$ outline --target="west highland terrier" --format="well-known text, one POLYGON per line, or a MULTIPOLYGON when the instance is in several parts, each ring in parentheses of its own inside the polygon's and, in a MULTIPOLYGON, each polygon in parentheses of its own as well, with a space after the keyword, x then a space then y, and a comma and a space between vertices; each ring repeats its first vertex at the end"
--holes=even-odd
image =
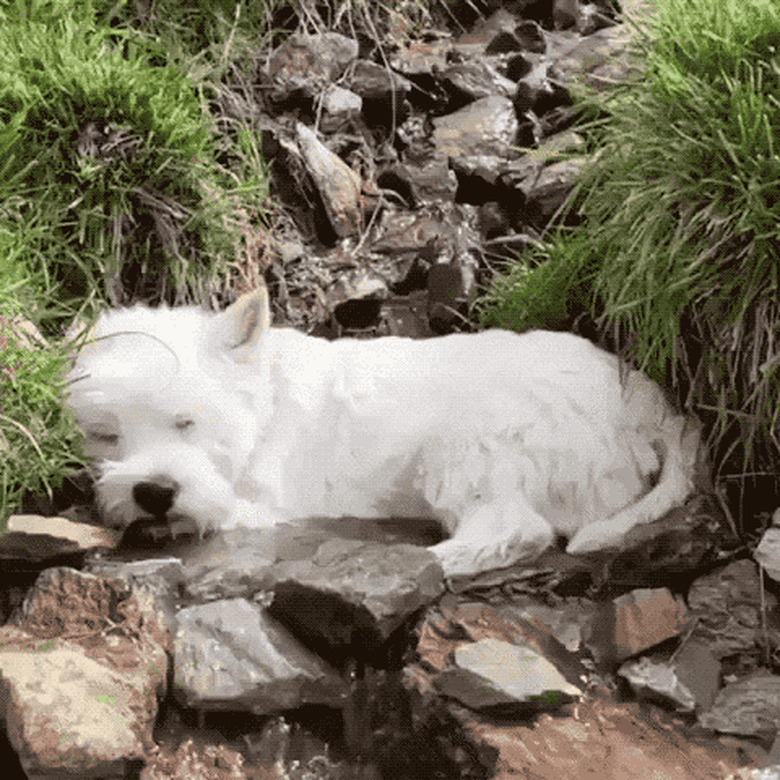
POLYGON ((140 305, 103 314, 79 353, 70 376, 70 401, 86 437, 85 449, 98 460, 97 504, 108 525, 124 528, 141 519, 194 522, 201 531, 239 526, 262 527, 297 518, 356 516, 436 519, 450 538, 432 547, 448 576, 473 574, 536 557, 560 535, 567 537, 570 554, 618 546, 631 528, 657 519, 686 500, 693 487, 699 429, 672 410, 659 387, 637 371, 621 371, 618 359, 582 338, 567 333, 490 331, 425 340, 390 337, 367 341, 345 339, 329 342, 286 328, 269 328, 268 294, 263 288, 241 298, 221 314, 210 314, 195 307, 151 309, 140 305))

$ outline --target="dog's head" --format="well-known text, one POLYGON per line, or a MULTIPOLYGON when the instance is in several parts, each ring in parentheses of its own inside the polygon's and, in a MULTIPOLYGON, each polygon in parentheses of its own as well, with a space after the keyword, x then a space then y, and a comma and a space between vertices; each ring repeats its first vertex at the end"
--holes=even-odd
POLYGON ((201 531, 224 524, 230 516, 235 499, 234 487, 246 467, 260 430, 271 410, 271 392, 261 348, 268 321, 267 295, 264 290, 245 296, 219 315, 192 307, 151 309, 142 305, 103 314, 78 353, 69 378, 69 403, 85 436, 85 452, 96 460, 98 505, 107 524, 123 528, 140 519, 194 520, 201 531))

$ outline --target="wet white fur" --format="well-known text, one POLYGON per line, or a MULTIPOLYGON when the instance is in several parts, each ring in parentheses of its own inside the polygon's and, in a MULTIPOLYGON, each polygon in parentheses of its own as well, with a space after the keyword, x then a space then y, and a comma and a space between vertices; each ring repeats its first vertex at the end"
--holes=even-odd
POLYGON ((133 501, 133 486, 144 481, 173 487, 177 493, 167 517, 194 519, 201 529, 270 525, 283 520, 312 516, 425 517, 439 520, 450 538, 433 547, 448 575, 470 574, 532 558, 551 544, 556 533, 569 537, 568 551, 576 553, 618 545, 631 527, 653 521, 684 501, 692 488, 699 433, 669 407, 660 389, 637 371, 620 377, 618 359, 575 335, 542 331, 519 334, 495 331, 422 340, 389 337, 371 341, 315 339, 290 329, 269 329, 267 293, 259 289, 216 316, 196 308, 152 309, 140 306, 103 314, 73 369, 70 401, 99 464, 98 501, 107 524, 123 527, 149 514, 133 501))

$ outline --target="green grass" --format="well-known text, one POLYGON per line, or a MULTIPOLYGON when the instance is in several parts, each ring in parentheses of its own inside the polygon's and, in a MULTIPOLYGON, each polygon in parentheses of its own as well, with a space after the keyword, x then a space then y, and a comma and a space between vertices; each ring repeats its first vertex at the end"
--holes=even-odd
MULTIPOLYGON (((71 311, 100 300, 119 303, 134 299, 181 301, 199 296, 235 257, 235 238, 225 217, 235 205, 235 180, 216 160, 220 137, 204 96, 205 84, 163 58, 159 42, 122 28, 98 24, 92 3, 33 2, 8 3, 0 14, 0 231, 17 233, 19 261, 44 285, 40 295, 58 303, 57 311, 71 311)), ((258 169, 251 184, 262 190, 263 170, 258 169)))
POLYGON ((68 356, 62 347, 47 347, 19 338, 17 329, 11 322, 22 313, 15 296, 0 294, 0 533, 4 532, 9 514, 19 511, 25 493, 46 494, 51 498, 53 489, 59 487, 66 476, 86 461, 80 455, 81 438, 72 416, 62 405, 63 386, 62 376, 67 366, 68 356))
POLYGON ((780 454, 777 430, 780 389, 778 271, 780 256, 780 60, 780 5, 769 0, 658 0, 658 14, 643 44, 647 77, 598 99, 610 116, 602 131, 603 152, 582 177, 573 209, 581 225, 557 231, 544 249, 523 257, 496 282, 481 306, 484 323, 515 328, 561 326, 583 307, 604 331, 616 336, 630 359, 676 390, 681 402, 708 421, 720 474, 772 471, 780 454))

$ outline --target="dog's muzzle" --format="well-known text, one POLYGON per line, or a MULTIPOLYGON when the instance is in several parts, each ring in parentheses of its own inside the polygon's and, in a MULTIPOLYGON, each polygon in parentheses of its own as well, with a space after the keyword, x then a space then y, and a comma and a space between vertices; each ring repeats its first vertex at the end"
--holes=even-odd
POLYGON ((138 506, 155 518, 160 519, 164 518, 173 505, 180 486, 170 479, 155 481, 144 481, 135 484, 132 489, 133 499, 138 506))

